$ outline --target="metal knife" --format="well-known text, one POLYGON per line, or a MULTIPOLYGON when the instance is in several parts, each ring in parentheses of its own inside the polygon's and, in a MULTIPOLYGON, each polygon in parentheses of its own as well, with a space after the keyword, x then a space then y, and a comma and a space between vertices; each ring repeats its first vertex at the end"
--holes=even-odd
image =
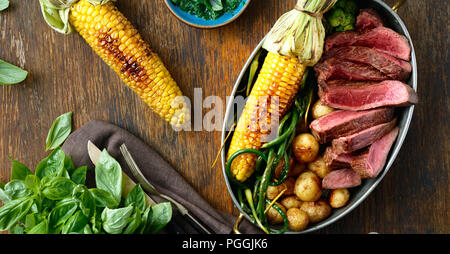
MULTIPOLYGON (((130 192, 136 185, 136 183, 127 175, 123 172, 122 173, 122 198, 126 198, 130 192)), ((88 141, 88 153, 91 160, 94 165, 98 165, 97 164, 102 153, 102 151, 90 141, 88 141)), ((186 234, 186 232, 172 220, 168 225, 170 227, 177 233, 180 234, 186 234)), ((148 205, 153 205, 157 204, 157 202, 144 192, 147 204, 148 205)))
POLYGON ((146 190, 153 195, 158 196, 169 201, 177 208, 180 213, 188 223, 196 229, 199 233, 206 234, 211 234, 210 230, 209 230, 193 216, 189 212, 184 206, 175 200, 168 196, 158 192, 154 186, 146 179, 142 172, 139 168, 129 152, 125 144, 120 145, 120 150, 125 159, 125 160, 131 171, 134 176, 142 186, 146 190))

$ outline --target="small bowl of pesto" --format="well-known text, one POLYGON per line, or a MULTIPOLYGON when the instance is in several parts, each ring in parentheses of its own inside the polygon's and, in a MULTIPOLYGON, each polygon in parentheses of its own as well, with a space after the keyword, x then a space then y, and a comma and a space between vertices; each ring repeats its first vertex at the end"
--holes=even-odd
POLYGON ((164 0, 168 8, 173 15, 183 22, 191 26, 198 28, 216 28, 230 23, 239 17, 244 11, 249 4, 251 0, 164 0))

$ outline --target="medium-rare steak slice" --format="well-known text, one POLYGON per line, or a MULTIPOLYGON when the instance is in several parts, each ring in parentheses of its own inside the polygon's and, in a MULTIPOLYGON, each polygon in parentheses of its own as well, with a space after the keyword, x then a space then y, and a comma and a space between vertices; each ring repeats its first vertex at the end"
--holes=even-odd
POLYGON ((315 65, 314 69, 319 83, 329 80, 344 79, 348 80, 361 81, 381 81, 390 79, 389 77, 372 66, 366 64, 353 62, 335 57, 331 57, 322 61, 315 65))
POLYGON ((379 27, 360 33, 353 31, 338 32, 328 37, 325 43, 325 51, 328 52, 331 48, 346 46, 363 46, 375 49, 382 52, 407 61, 410 61, 411 48, 406 37, 397 33, 391 29, 384 27, 379 27))
POLYGON ((351 166, 352 156, 351 154, 338 154, 334 152, 331 146, 330 146, 325 149, 325 151, 323 157, 325 163, 328 168, 331 169, 348 168, 351 166))
POLYGON ((362 31, 384 26, 384 23, 380 15, 373 9, 369 8, 370 9, 362 9, 357 17, 356 24, 356 29, 360 31, 362 31))
POLYGON ((313 121, 310 125, 311 132, 319 143, 324 144, 336 138, 350 135, 371 127, 383 123, 391 121, 395 110, 391 108, 381 108, 372 110, 353 112, 340 110, 333 112, 313 121))
POLYGON ((368 83, 365 86, 363 82, 353 83, 349 82, 335 82, 321 83, 319 95, 323 104, 333 108, 354 111, 371 109, 381 107, 392 106, 397 107, 406 106, 418 103, 418 97, 415 91, 409 86, 400 81, 392 80, 388 80, 377 83, 368 83))
POLYGON ((371 48, 359 46, 345 46, 343 47, 333 48, 324 55, 323 59, 333 58, 332 57, 353 62, 365 64, 369 65, 386 75, 391 79, 398 80, 407 80, 411 73, 412 69, 411 64, 403 60, 394 57, 371 48))
POLYGON ((344 137, 337 138, 332 141, 332 149, 335 154, 348 154, 366 147, 372 144, 378 140, 392 130, 396 125, 397 119, 395 119, 390 122, 377 125, 354 134, 344 137))
POLYGON ((356 173, 353 169, 349 168, 345 168, 347 169, 341 169, 332 171, 328 174, 326 175, 322 181, 322 187, 325 189, 339 189, 355 187, 360 185, 361 183, 361 178, 358 173, 356 173))
POLYGON ((387 157, 392 146, 397 137, 399 132, 399 128, 397 127, 391 131, 380 139, 375 142, 368 148, 359 154, 355 155, 351 163, 351 167, 356 172, 363 178, 374 178, 378 176, 378 175, 384 167, 387 157))

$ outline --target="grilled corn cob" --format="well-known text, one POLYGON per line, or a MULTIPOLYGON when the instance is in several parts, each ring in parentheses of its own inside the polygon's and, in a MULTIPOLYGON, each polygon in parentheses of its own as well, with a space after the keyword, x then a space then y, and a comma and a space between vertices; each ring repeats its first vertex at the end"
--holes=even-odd
MULTIPOLYGON (((250 148, 259 150, 265 141, 260 138, 267 134, 261 128, 267 121, 268 125, 273 121, 272 117, 282 118, 289 109, 298 91, 307 67, 312 66, 320 59, 323 49, 325 32, 321 20, 321 15, 334 5, 337 0, 299 0, 295 9, 282 16, 277 22, 267 36, 263 46, 269 52, 250 94, 243 112, 238 121, 237 126, 229 147, 227 160, 236 152, 240 150, 250 148), (261 103, 260 98, 278 96, 278 107, 274 107, 261 103), (257 116, 261 110, 268 110, 267 119, 261 119, 257 116)), ((231 164, 231 174, 239 181, 244 181, 250 177, 254 171, 257 155, 250 153, 237 156, 231 164)))
MULTIPOLYGON (((138 94, 143 101, 150 106, 152 110, 158 114, 172 125, 179 128, 190 120, 189 111, 179 88, 157 54, 153 52, 149 44, 144 41, 139 33, 127 19, 115 6, 112 2, 104 1, 99 1, 103 4, 93 5, 87 0, 73 1, 50 1, 50 4, 56 5, 59 2, 71 5, 68 19, 73 28, 86 40, 93 49, 125 82, 134 92, 138 94)), ((44 9, 44 15, 51 11, 44 9)))
MULTIPOLYGON (((300 64, 297 57, 287 57, 274 53, 268 53, 261 70, 254 85, 242 114, 239 120, 228 151, 228 158, 237 151, 248 148, 256 149, 260 149, 263 143, 261 137, 265 134, 263 126, 266 124, 271 124, 271 116, 284 115, 288 110, 301 84, 303 75, 306 69, 306 65, 300 64), (277 96, 277 105, 273 106, 263 103, 267 100, 260 98, 268 98, 268 102, 272 96, 277 96), (258 116, 262 110, 267 110, 269 119, 260 119, 258 116), (278 109, 278 113, 273 111, 278 109)), ((237 180, 242 181, 246 180, 252 174, 257 157, 255 154, 243 154, 236 158, 231 165, 231 171, 237 180)))

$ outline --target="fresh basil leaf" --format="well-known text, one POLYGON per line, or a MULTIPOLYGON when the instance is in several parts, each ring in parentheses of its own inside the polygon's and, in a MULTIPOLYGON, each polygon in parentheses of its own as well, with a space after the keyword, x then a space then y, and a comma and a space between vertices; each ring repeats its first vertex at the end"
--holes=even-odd
POLYGON ((24 180, 27 175, 31 175, 32 173, 25 165, 9 157, 12 163, 11 176, 11 180, 16 180, 14 179, 20 180, 24 180))
POLYGON ((1 187, 0 190, 0 201, 4 203, 10 202, 11 200, 11 199, 8 195, 4 190, 3 188, 4 188, 4 185, 2 189, 1 187))
POLYGON ((24 81, 28 73, 28 72, 18 67, 6 62, 2 60, 0 60, 0 85, 7 85, 16 84, 21 82, 24 81))
POLYGON ((137 207, 135 207, 135 210, 133 215, 130 219, 130 221, 123 232, 123 234, 132 234, 138 229, 141 224, 141 210, 137 207))
POLYGON ((24 181, 25 185, 31 190, 32 190, 34 194, 38 194, 40 192, 40 188, 41 184, 40 180, 37 176, 30 174, 32 175, 27 175, 24 181))
POLYGON ((74 189, 76 185, 71 180, 64 177, 54 177, 45 185, 43 190, 42 192, 45 197, 51 200, 61 200, 72 195, 74 189))
POLYGON ((128 207, 113 209, 106 208, 103 210, 101 218, 103 222, 103 228, 107 233, 112 234, 120 234, 126 226, 128 224, 130 216, 131 216, 134 208, 133 206, 128 206, 128 207))
POLYGON ((24 234, 25 232, 24 226, 18 223, 13 227, 12 226, 12 230, 11 228, 9 232, 11 234, 24 234))
POLYGON ((151 219, 152 215, 152 210, 150 204, 144 211, 142 215, 141 222, 141 224, 138 229, 140 235, 141 234, 145 234, 148 223, 151 219))
POLYGON ((146 199, 145 194, 140 184, 137 184, 130 192, 125 200, 124 206, 128 206, 132 204, 136 207, 140 209, 142 211, 144 211, 146 207, 146 199))
POLYGON ((9 0, 0 0, 0 11, 7 9, 9 6, 9 0))
POLYGON ((170 221, 172 216, 172 207, 170 203, 168 202, 164 202, 166 203, 160 203, 151 207, 152 211, 152 216, 148 219, 146 228, 145 233, 149 234, 153 234, 156 233, 166 226, 170 221))
POLYGON ((22 198, 20 199, 13 200, 3 205, 0 209, 0 231, 8 230, 15 224, 19 221, 27 214, 31 207, 33 203, 33 199, 27 198, 22 198))
POLYGON ((95 176, 96 184, 97 188, 107 191, 112 194, 112 195, 118 203, 120 203, 122 191, 122 170, 120 165, 105 149, 101 155, 97 164, 95 168, 95 176))
POLYGON ((68 112, 56 118, 49 131, 46 141, 46 151, 55 149, 56 148, 60 146, 67 138, 70 134, 72 130, 72 112, 68 112))
POLYGON ((35 175, 42 179, 46 176, 55 176, 61 173, 61 172, 64 168, 65 155, 62 149, 58 147, 57 149, 53 150, 51 154, 46 158, 41 161, 38 165, 35 170, 35 175))
POLYGON ((107 207, 111 209, 114 208, 116 208, 119 204, 109 192, 99 189, 94 188, 89 190, 92 195, 94 198, 95 206, 100 207, 107 207))
POLYGON ((93 215, 90 220, 92 232, 95 234, 98 234, 103 233, 102 228, 102 222, 101 217, 103 210, 103 208, 101 208, 97 207, 93 215))
POLYGON ((0 182, 0 189, 3 189, 5 185, 4 183, 0 182))
POLYGON ((84 215, 82 211, 77 211, 64 225, 61 233, 63 234, 76 233, 83 233, 83 231, 85 227, 89 222, 89 218, 84 215))
POLYGON ((42 221, 39 219, 39 215, 36 213, 30 213, 25 216, 25 221, 24 223, 25 231, 29 232, 28 231, 30 230, 42 221))
POLYGON ((77 185, 77 187, 73 190, 78 189, 80 193, 74 193, 74 198, 76 198, 79 202, 79 206, 81 210, 84 214, 85 216, 90 217, 94 214, 95 210, 95 200, 93 196, 86 186, 82 185, 77 185))
POLYGON ((40 204, 39 208, 41 208, 37 210, 41 211, 42 215, 46 217, 46 216, 50 214, 53 209, 54 208, 57 201, 49 199, 44 197, 41 201, 40 204))
POLYGON ((45 219, 37 225, 32 228, 31 230, 27 231, 27 234, 47 234, 48 232, 48 223, 46 219, 45 219))
POLYGON ((71 176, 74 171, 75 171, 75 167, 73 163, 72 159, 69 155, 65 155, 64 166, 64 167, 71 176))
POLYGON ((77 169, 73 172, 71 176, 71 180, 77 184, 82 184, 84 185, 86 181, 86 176, 88 168, 87 166, 84 166, 77 169))
POLYGON ((13 180, 6 184, 4 190, 7 195, 13 200, 29 196, 33 193, 32 192, 27 186, 24 181, 20 180, 13 180))
POLYGON ((90 226, 89 225, 89 224, 85 226, 83 230, 83 234, 93 234, 93 232, 90 226))
POLYGON ((59 233, 61 229, 61 228, 64 224, 74 213, 77 209, 78 205, 77 201, 71 198, 68 198, 57 202, 55 207, 50 214, 48 218, 48 224, 49 232, 52 233, 59 233))

